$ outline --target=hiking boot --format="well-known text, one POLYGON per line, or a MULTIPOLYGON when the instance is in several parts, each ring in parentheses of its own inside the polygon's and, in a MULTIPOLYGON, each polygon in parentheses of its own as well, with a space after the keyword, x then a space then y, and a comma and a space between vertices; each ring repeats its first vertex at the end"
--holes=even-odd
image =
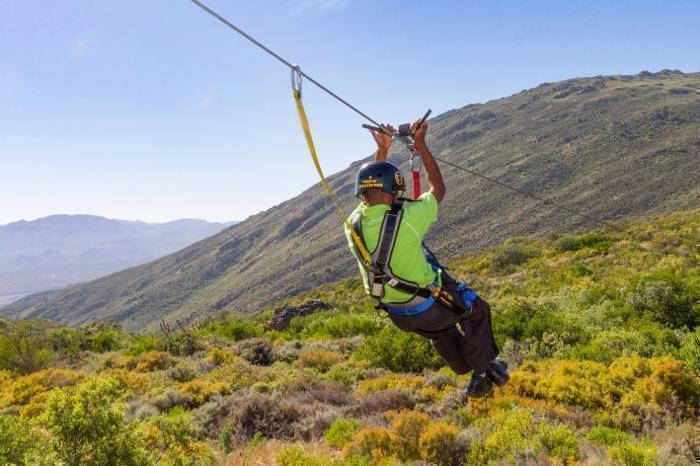
POLYGON ((505 385, 508 381, 510 377, 507 371, 508 366, 506 362, 500 359, 495 359, 491 362, 490 362, 486 373, 489 379, 495 384, 499 387, 505 385))
POLYGON ((468 397, 477 398, 483 398, 488 396, 492 394, 493 388, 493 383, 487 375, 480 375, 474 372, 470 381, 466 389, 465 388, 465 393, 468 397))

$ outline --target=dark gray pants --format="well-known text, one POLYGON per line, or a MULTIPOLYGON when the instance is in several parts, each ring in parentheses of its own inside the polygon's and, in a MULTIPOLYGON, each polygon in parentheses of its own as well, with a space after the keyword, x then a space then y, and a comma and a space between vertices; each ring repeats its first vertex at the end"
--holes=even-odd
MULTIPOLYGON (((435 349, 452 370, 458 374, 465 374, 472 370, 481 373, 485 371, 489 363, 498 355, 499 351, 493 337, 491 321, 491 309, 487 302, 478 297, 472 307, 471 313, 465 313, 460 316, 458 312, 449 309, 436 302, 430 308, 416 315, 407 316, 388 314, 393 323, 401 330, 417 333, 430 340, 435 349)), ((451 293, 456 300, 461 300, 461 296, 456 291, 456 282, 446 275, 443 279, 443 288, 451 293)))

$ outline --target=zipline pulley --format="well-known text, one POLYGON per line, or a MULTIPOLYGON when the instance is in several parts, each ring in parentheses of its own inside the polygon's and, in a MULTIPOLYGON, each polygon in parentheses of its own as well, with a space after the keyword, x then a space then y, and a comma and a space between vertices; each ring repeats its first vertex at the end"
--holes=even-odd
MULTIPOLYGON (((421 158, 414 146, 415 141, 411 132, 411 123, 400 124, 393 137, 404 143, 411 150, 410 159, 410 169, 412 173, 413 193, 414 200, 420 196, 422 191, 421 186, 421 158)), ((362 127, 368 129, 379 132, 385 133, 383 128, 363 123, 362 127)), ((424 116, 418 121, 418 126, 422 125, 433 111, 429 108, 424 116)))

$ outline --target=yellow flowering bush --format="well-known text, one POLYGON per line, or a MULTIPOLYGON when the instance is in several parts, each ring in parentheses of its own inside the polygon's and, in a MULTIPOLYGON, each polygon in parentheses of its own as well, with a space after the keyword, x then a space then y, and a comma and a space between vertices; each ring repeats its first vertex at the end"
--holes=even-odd
POLYGON ((395 438, 392 431, 385 427, 372 426, 362 429, 353 435, 352 440, 344 447, 343 451, 346 456, 367 456, 376 462, 393 456, 395 448, 395 438))
POLYGON ((372 379, 367 379, 359 382, 356 388, 356 392, 361 395, 388 390, 408 390, 418 399, 426 401, 433 401, 441 399, 447 393, 454 389, 450 386, 445 386, 441 389, 427 383, 424 377, 416 375, 401 374, 393 373, 388 373, 372 379))
POLYGON ((86 373, 79 371, 75 371, 68 369, 62 369, 50 368, 24 376, 17 377, 4 386, 0 396, 0 408, 15 405, 24 405, 30 402, 35 396, 48 391, 54 388, 67 387, 78 383, 86 378, 86 373))
POLYGON ((109 377, 114 379, 119 383, 122 388, 131 390, 137 393, 144 393, 149 387, 148 379, 143 374, 130 371, 123 369, 108 369, 101 372, 100 375, 104 377, 109 377))
POLYGON ((164 370, 174 365, 175 360, 169 353, 162 351, 149 351, 134 357, 133 361, 134 369, 139 372, 149 372, 159 370, 164 370))
POLYGON ((219 394, 227 394, 231 393, 231 389, 226 383, 220 382, 213 382, 205 380, 194 380, 184 384, 180 389, 180 393, 181 393, 189 397, 196 406, 200 405, 206 402, 213 396, 219 394))
POLYGON ((360 394, 365 394, 384 390, 395 389, 420 390, 424 385, 424 381, 423 377, 416 375, 409 375, 393 373, 388 373, 381 376, 371 379, 364 380, 357 385, 356 391, 360 394))
POLYGON ((341 353, 323 348, 305 348, 299 352, 297 361, 301 366, 313 368, 318 370, 321 372, 326 372, 334 365, 342 361, 343 357, 341 353))
POLYGON ((10 382, 14 377, 13 373, 8 370, 4 370, 0 369, 0 386, 4 386, 5 384, 10 382))
POLYGON ((409 410, 387 412, 387 418, 391 422, 390 427, 370 426, 357 431, 343 449, 346 458, 359 457, 369 457, 375 464, 384 461, 399 461, 408 462, 421 459, 438 464, 452 465, 458 463, 466 450, 465 445, 460 445, 457 426, 440 422, 432 422, 428 415, 421 412, 409 410))
POLYGON ((250 386, 257 382, 271 381, 266 375, 269 368, 259 368, 250 364, 238 356, 234 356, 232 360, 217 367, 205 375, 203 379, 214 382, 221 382, 226 384, 233 390, 244 387, 250 386))
POLYGON ((458 428, 453 424, 449 424, 441 422, 437 422, 427 426, 421 434, 419 438, 419 449, 421 453, 421 457, 428 462, 440 465, 453 466, 459 465, 465 450, 465 445, 460 445, 458 433, 458 428))
POLYGON ((211 361, 214 365, 219 366, 223 364, 233 362, 237 357, 236 355, 219 347, 213 347, 208 353, 208 360, 211 361))

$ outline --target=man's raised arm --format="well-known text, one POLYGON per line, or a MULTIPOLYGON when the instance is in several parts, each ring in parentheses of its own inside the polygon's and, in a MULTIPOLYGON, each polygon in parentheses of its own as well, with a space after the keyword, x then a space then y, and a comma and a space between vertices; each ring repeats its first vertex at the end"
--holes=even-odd
POLYGON ((421 156, 427 175, 430 186, 429 192, 433 194, 438 202, 441 202, 444 197, 446 190, 440 170, 425 142, 425 137, 428 127, 427 122, 423 122, 420 126, 418 121, 412 124, 411 130, 413 134, 415 142, 414 147, 421 156))
POLYGON ((392 139, 395 129, 390 125, 381 125, 381 128, 385 131, 381 132, 370 129, 370 131, 378 147, 375 156, 375 161, 386 161, 388 153, 392 143, 392 139))

